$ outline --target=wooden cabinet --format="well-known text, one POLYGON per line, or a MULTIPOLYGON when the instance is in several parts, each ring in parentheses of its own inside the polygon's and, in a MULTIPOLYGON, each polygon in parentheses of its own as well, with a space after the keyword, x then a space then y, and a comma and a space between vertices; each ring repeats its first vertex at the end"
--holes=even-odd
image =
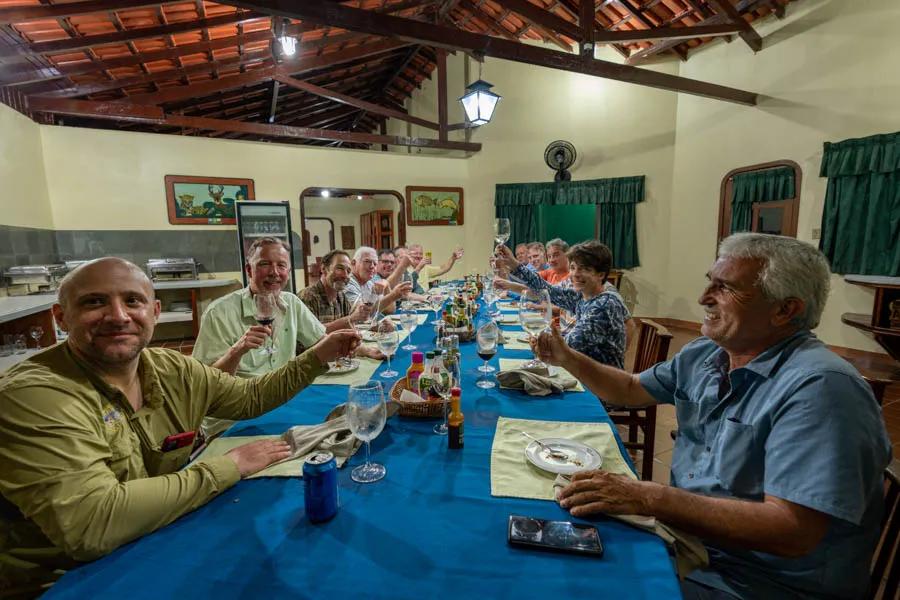
POLYGON ((879 344, 896 360, 900 360, 900 277, 865 276, 859 275, 845 275, 845 281, 852 284, 874 289, 875 293, 873 312, 869 314, 846 313, 842 315, 841 320, 846 324, 870 333, 879 344))
POLYGON ((376 210, 360 215, 361 245, 373 247, 377 250, 386 249, 390 249, 394 247, 394 235, 393 222, 394 211, 388 210, 376 210))

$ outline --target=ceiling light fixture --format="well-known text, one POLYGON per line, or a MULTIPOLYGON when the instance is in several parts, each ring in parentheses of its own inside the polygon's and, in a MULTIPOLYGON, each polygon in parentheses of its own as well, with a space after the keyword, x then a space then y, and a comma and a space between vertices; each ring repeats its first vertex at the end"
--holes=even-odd
POLYGON ((330 191, 326 189, 325 189, 321 191, 321 197, 328 198, 330 197, 330 191))
POLYGON ((281 52, 283 56, 293 56, 296 52, 298 43, 297 39, 287 34, 287 32, 291 22, 287 18, 275 22, 275 37, 278 41, 281 47, 281 52))
POLYGON ((466 86, 466 93, 459 99, 463 106, 467 120, 471 125, 480 126, 490 122, 495 108, 501 98, 502 97, 490 91, 493 86, 489 83, 481 79, 482 62, 479 62, 479 78, 474 82, 466 86))

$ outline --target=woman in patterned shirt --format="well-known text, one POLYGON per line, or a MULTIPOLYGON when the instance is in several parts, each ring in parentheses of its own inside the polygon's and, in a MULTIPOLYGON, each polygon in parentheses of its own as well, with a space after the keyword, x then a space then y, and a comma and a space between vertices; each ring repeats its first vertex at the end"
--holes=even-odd
POLYGON ((630 316, 619 294, 605 291, 604 286, 613 261, 609 247, 598 241, 592 240, 576 244, 567 252, 572 290, 551 285, 523 266, 519 265, 511 251, 505 246, 498 246, 496 252, 500 261, 530 288, 536 291, 547 289, 553 304, 575 314, 575 323, 564 336, 569 346, 602 363, 623 369, 626 344, 626 329, 625 322, 630 316))

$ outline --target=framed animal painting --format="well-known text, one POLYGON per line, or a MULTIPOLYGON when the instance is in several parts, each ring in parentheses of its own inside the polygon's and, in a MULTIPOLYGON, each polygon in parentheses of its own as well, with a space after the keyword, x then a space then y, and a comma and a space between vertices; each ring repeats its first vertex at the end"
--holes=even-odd
POLYGON ((167 175, 165 179, 168 215, 170 224, 187 224, 232 225, 236 224, 235 211, 235 201, 255 200, 254 181, 250 179, 167 175))
POLYGON ((406 210, 407 224, 411 226, 450 225, 462 225, 464 216, 464 193, 463 188, 454 187, 406 186, 406 210))

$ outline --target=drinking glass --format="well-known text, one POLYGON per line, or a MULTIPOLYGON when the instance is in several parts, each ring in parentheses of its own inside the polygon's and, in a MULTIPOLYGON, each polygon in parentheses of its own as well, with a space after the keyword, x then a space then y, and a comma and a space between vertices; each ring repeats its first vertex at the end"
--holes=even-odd
POLYGON ((408 334, 407 343, 401 348, 410 351, 416 349, 416 345, 412 344, 411 336, 417 327, 418 323, 418 314, 413 310, 409 309, 401 315, 401 326, 409 332, 408 334))
POLYGON ((439 318, 439 314, 444 302, 443 295, 439 292, 429 293, 428 300, 435 315, 435 320, 431 323, 435 326, 439 326, 444 324, 443 320, 439 318))
POLYGON ((375 381, 369 381, 365 383, 349 386, 347 409, 348 422, 351 433, 358 439, 365 442, 365 464, 358 466, 351 471, 351 480, 361 483, 368 483, 378 481, 386 475, 386 468, 381 464, 370 462, 370 441, 378 436, 383 429, 386 419, 386 409, 383 390, 381 382, 375 381))
POLYGON ((15 335, 14 342, 15 354, 24 354, 27 350, 27 337, 23 334, 15 335))
POLYGON ((496 218, 494 224, 494 239, 497 244, 503 244, 510 238, 510 222, 508 218, 496 218))
POLYGON ((274 324, 277 308, 276 295, 267 293, 256 293, 254 298, 256 309, 255 319, 260 325, 272 327, 272 333, 269 337, 268 343, 261 347, 260 352, 267 355, 274 354, 275 350, 274 345, 274 337, 275 329, 274 324))
POLYGON ((496 354, 499 335, 499 330, 494 322, 489 322, 478 329, 476 336, 478 356, 483 359, 484 364, 477 369, 484 374, 482 378, 476 382, 477 387, 487 389, 495 387, 495 383, 486 378, 488 374, 495 371, 494 367, 488 365, 488 361, 496 354))
POLYGON ((432 389, 441 397, 443 405, 443 422, 434 426, 433 430, 435 434, 442 435, 447 435, 448 429, 448 407, 451 394, 451 390, 454 385, 453 370, 447 368, 444 362, 444 356, 436 356, 433 368, 432 377, 432 389))
MULTIPOLYGON (((519 321, 524 330, 533 338, 549 327, 552 317, 552 307, 549 300, 549 295, 547 291, 536 292, 531 290, 526 290, 520 296, 518 310, 519 321)), ((546 364, 541 361, 536 357, 522 365, 526 368, 546 368, 546 364)))
POLYGON ((391 368, 391 357, 395 353, 399 343, 399 334, 396 328, 390 319, 383 319, 377 324, 375 332, 377 344, 382 353, 387 357, 388 364, 387 369, 381 373, 381 377, 386 378, 396 377, 399 373, 391 368))
POLYGON ((31 338, 35 341, 35 348, 41 348, 40 339, 44 336, 44 331, 42 327, 36 325, 29 328, 29 334, 31 338))

